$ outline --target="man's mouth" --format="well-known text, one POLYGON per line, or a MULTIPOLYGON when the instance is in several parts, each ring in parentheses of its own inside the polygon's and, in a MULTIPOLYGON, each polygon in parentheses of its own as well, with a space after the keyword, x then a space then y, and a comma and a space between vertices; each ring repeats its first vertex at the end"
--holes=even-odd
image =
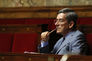
POLYGON ((61 29, 57 27, 56 29, 61 29))

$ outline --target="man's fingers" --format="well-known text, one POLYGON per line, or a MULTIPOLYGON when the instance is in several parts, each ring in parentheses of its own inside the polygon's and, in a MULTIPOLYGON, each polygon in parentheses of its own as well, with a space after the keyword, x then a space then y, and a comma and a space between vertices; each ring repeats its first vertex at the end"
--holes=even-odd
POLYGON ((45 33, 44 31, 41 35, 42 38, 46 38, 48 36, 49 32, 47 30, 45 33))
POLYGON ((41 35, 41 39, 44 41, 47 41, 49 37, 49 32, 47 30, 45 33, 44 31, 41 35))

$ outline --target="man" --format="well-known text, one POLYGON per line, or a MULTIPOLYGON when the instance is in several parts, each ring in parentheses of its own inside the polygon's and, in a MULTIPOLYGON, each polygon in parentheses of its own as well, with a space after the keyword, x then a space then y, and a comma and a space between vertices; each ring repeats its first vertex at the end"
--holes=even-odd
POLYGON ((77 55, 75 54, 82 55, 86 55, 88 51, 88 48, 86 40, 84 34, 75 28, 77 27, 76 24, 78 17, 76 13, 72 10, 68 8, 63 8, 65 9, 59 10, 59 11, 56 18, 55 22, 56 28, 56 32, 57 34, 61 34, 64 36, 62 37, 58 40, 54 46, 54 47, 51 52, 49 51, 48 50, 49 47, 48 46, 49 44, 48 43, 50 32, 47 31, 42 33, 41 36, 42 42, 41 40, 41 45, 44 45, 39 47, 41 47, 40 50, 43 54, 45 50, 46 51, 47 51, 48 54, 49 52, 55 54, 60 54, 58 55, 62 54, 60 55, 65 54, 72 54, 77 55))

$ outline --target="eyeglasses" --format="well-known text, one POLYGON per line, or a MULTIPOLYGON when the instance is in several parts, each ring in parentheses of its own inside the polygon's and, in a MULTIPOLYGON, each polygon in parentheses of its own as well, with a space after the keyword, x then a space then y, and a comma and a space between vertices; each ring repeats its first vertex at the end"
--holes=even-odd
POLYGON ((59 22, 59 23, 64 22, 64 19, 56 19, 55 18, 54 23, 59 22))

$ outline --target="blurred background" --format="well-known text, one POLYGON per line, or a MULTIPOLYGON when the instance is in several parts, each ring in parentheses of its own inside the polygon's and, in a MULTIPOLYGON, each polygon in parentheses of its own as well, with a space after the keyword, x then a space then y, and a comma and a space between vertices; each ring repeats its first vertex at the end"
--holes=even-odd
MULTIPOLYGON (((79 29, 83 32, 84 32, 87 39, 88 43, 89 44, 91 53, 89 54, 92 54, 92 0, 0 0, 0 52, 9 52, 24 53, 25 51, 32 52, 38 52, 37 46, 40 44, 40 36, 41 32, 48 31, 50 31, 54 29, 55 27, 54 23, 54 19, 56 18, 57 13, 59 9, 66 8, 66 7, 69 8, 73 9, 78 14, 79 18, 77 22, 78 24, 78 29, 79 29)), ((56 36, 53 38, 51 39, 52 45, 51 43, 51 48, 53 48, 53 44, 54 45, 56 41, 53 41, 53 39, 56 40, 58 39, 54 39, 55 37, 59 37, 57 36, 56 36)), ((53 36, 53 35, 54 34, 50 35, 53 36)))

